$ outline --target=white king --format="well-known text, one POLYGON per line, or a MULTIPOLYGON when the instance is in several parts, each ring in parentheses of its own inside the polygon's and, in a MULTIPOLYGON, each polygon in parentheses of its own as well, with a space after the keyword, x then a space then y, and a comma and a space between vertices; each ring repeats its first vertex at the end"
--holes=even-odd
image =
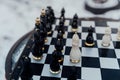
POLYGON ((73 36, 72 41, 72 48, 70 54, 70 60, 72 63, 76 63, 80 62, 81 56, 81 52, 79 48, 79 37, 76 32, 73 36))

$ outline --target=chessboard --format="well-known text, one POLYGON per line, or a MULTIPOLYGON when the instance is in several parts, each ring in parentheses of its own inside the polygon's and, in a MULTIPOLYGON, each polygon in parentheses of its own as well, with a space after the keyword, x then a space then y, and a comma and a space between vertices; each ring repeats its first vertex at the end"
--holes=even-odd
MULTIPOLYGON (((33 80, 67 80, 67 79, 71 73, 71 67, 74 66, 77 68, 77 72, 76 77, 77 75, 77 80, 119 80, 120 78, 120 41, 118 41, 116 37, 117 35, 117 30, 120 25, 120 22, 118 21, 99 20, 85 20, 79 19, 78 22, 78 31, 77 33, 79 37, 80 42, 79 47, 81 51, 82 54, 81 55, 82 57, 79 63, 71 63, 70 60, 70 51, 72 47, 72 37, 74 33, 71 31, 71 27, 72 19, 67 19, 66 18, 64 28, 65 26, 65 33, 63 41, 64 41, 64 49, 62 53, 63 53, 63 61, 60 65, 61 72, 58 74, 54 74, 50 73, 50 64, 52 52, 55 50, 54 46, 57 39, 57 30, 56 28, 59 24, 59 19, 56 19, 54 24, 52 26, 52 34, 47 36, 48 41, 49 42, 45 43, 45 48, 44 52, 43 57, 40 61, 37 61, 32 58, 31 46, 32 46, 33 39, 32 35, 34 34, 32 33, 31 32, 31 36, 24 49, 21 55, 21 57, 24 56, 26 56, 30 58, 31 59, 31 63, 30 63, 32 75, 33 80), (111 39, 110 46, 108 47, 103 47, 101 44, 102 38, 105 33, 105 28, 108 26, 112 27, 111 28, 111 39), (88 29, 91 25, 92 26, 94 30, 93 35, 95 41, 95 45, 92 47, 86 47, 85 44, 86 37, 88 34, 88 29)), ((19 80, 21 80, 19 75, 18 72, 20 72, 21 68, 20 69, 21 64, 20 59, 21 59, 20 57, 13 71, 13 75, 19 76, 19 80)), ((15 77, 16 76, 12 76, 11 79, 14 79, 15 77)))

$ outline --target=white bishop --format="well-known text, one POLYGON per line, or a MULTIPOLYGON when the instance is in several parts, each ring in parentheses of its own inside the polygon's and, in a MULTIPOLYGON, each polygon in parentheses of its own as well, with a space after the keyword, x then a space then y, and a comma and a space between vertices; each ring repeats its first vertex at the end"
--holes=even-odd
POLYGON ((81 57, 81 52, 79 48, 79 37, 76 32, 73 36, 72 41, 72 48, 70 54, 70 61, 73 63, 78 63, 80 61, 81 57))
POLYGON ((111 32, 111 28, 109 27, 108 26, 105 30, 105 34, 102 39, 102 46, 107 47, 110 45, 111 37, 110 36, 111 32))

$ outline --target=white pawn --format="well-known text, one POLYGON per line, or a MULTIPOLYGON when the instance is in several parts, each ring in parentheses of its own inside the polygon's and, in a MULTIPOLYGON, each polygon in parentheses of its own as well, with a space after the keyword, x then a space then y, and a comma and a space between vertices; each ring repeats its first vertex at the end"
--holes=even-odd
POLYGON ((111 37, 110 36, 111 32, 111 28, 109 27, 108 26, 105 30, 105 34, 102 39, 102 46, 106 47, 110 46, 111 37))
POLYGON ((118 29, 117 36, 117 40, 119 40, 120 42, 120 26, 118 29))
POLYGON ((70 54, 70 60, 72 63, 76 63, 80 62, 81 56, 81 52, 79 48, 79 38, 76 32, 73 36, 72 41, 72 48, 70 54))

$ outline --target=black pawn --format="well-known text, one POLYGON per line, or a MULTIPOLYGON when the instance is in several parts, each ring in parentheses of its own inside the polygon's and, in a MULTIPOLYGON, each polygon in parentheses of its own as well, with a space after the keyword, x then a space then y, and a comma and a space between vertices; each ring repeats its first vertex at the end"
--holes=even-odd
POLYGON ((38 35, 39 29, 37 33, 37 31, 35 31, 34 36, 34 43, 32 47, 32 54, 34 59, 36 60, 40 60, 42 57, 43 53, 42 49, 44 42, 43 44, 44 41, 45 40, 38 35), (39 36, 39 37, 38 38, 38 36, 39 36), (42 42, 42 40, 43 40, 43 41, 42 42))
POLYGON ((72 25, 72 29, 77 29, 78 27, 78 17, 76 13, 73 18, 72 25))
POLYGON ((63 39, 63 35, 62 31, 59 31, 57 35, 57 39, 63 39))
POLYGON ((62 20, 61 22, 61 19, 57 28, 58 33, 61 31, 64 35, 65 32, 64 21, 62 20))
POLYGON ((47 23, 46 26, 47 35, 51 34, 52 30, 52 27, 51 23, 47 23))
POLYGON ((54 50, 52 54, 52 57, 57 59, 60 64, 63 60, 63 56, 61 51, 54 50))
POLYGON ((41 60, 42 58, 43 52, 43 48, 42 47, 38 47, 38 46, 34 44, 32 48, 32 51, 33 59, 37 60, 41 60))
POLYGON ((61 69, 60 70, 60 65, 58 61, 58 59, 53 57, 51 62, 50 65, 50 71, 52 74, 56 74, 60 73, 61 69))
POLYGON ((70 72, 71 72, 68 78, 68 80, 77 80, 77 70, 75 66, 72 66, 70 72))
POLYGON ((50 15, 51 24, 53 24, 55 20, 54 10, 53 10, 51 6, 48 6, 47 9, 48 11, 49 9, 50 15))
POLYGON ((65 18, 65 9, 63 7, 61 11, 61 16, 59 16, 65 18))
POLYGON ((64 44, 63 43, 63 39, 57 39, 55 46, 55 49, 58 51, 62 52, 64 44))
POLYGON ((47 20, 46 15, 46 13, 44 9, 42 9, 40 17, 41 22, 45 23, 43 24, 45 25, 47 20))
POLYGON ((45 42, 48 42, 46 41, 47 39, 47 33, 46 24, 45 26, 43 22, 41 22, 40 27, 40 36, 42 36, 43 37, 45 42))
POLYGON ((85 45, 90 47, 93 46, 94 46, 94 42, 93 33, 93 29, 91 25, 90 28, 88 30, 88 36, 87 34, 85 45))
POLYGON ((39 29, 40 27, 40 19, 37 17, 35 21, 35 29, 39 29))
POLYGON ((23 65, 23 69, 22 72, 20 76, 21 76, 21 80, 33 80, 32 77, 32 73, 30 67, 30 65, 31 61, 29 57, 25 56, 26 57, 23 57, 22 61, 23 65))

